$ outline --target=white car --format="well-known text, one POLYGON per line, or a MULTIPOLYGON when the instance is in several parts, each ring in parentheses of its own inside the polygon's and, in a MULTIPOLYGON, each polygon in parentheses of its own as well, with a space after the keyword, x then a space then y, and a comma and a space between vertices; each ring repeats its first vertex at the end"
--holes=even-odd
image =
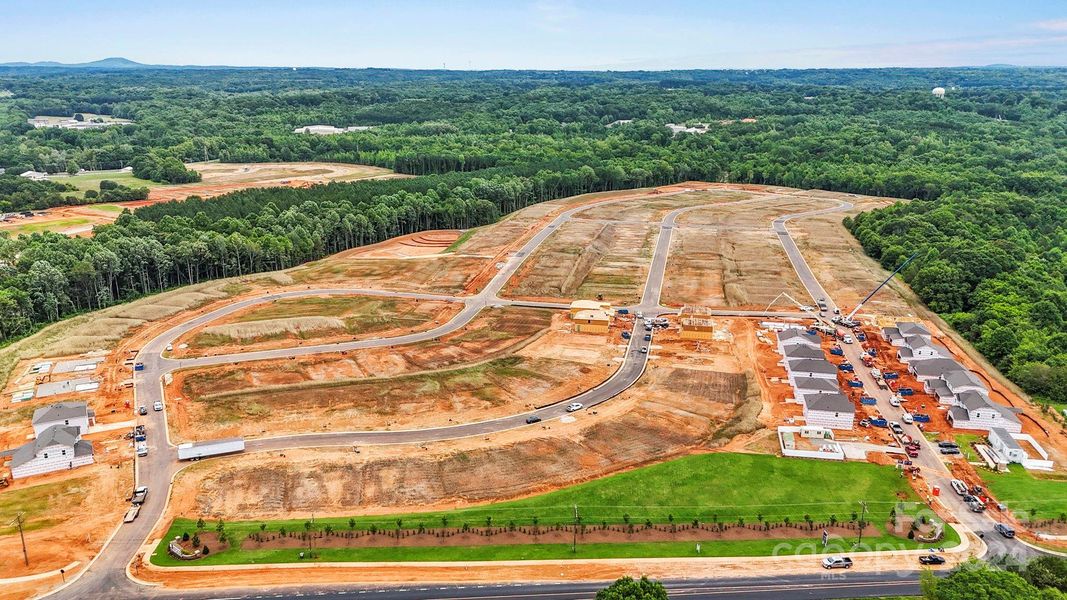
POLYGON ((166 350, 168 352, 173 351, 173 346, 172 344, 168 344, 165 348, 165 352, 166 350))
POLYGON ((901 405, 901 400, 899 396, 895 395, 890 398, 889 402, 891 406, 896 407, 902 406, 901 405))
POLYGON ((643 346, 640 350, 641 353, 648 353, 648 348, 647 346, 643 346))
POLYGON ((853 343, 853 339, 851 335, 845 335, 843 338, 843 342, 846 344, 851 344, 853 343))
POLYGON ((163 403, 160 401, 155 401, 153 405, 153 409, 156 411, 162 411, 163 409, 163 403))
POLYGON ((912 424, 914 421, 913 417, 910 413, 906 412, 904 412, 901 416, 901 420, 906 424, 912 424))
POLYGON ((136 445, 136 453, 138 457, 143 457, 148 455, 148 447, 145 442, 141 442, 136 445))
POLYGON ((570 404, 566 407, 567 412, 575 412, 580 410, 584 408, 583 404, 576 402, 570 404))

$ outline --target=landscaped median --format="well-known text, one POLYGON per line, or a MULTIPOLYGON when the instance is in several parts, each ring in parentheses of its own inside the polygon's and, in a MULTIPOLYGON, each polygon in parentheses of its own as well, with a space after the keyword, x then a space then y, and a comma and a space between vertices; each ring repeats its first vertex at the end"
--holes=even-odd
POLYGON ((444 512, 286 520, 229 522, 216 519, 176 518, 150 560, 159 566, 285 563, 305 561, 349 562, 459 561, 781 555, 812 554, 828 551, 901 550, 958 545, 958 534, 946 525, 942 539, 925 545, 912 538, 929 534, 937 522, 894 468, 868 464, 796 460, 761 455, 717 453, 689 456, 522 500, 444 512), (198 556, 184 561, 168 553, 168 545, 176 539, 184 551, 198 556), (830 543, 824 550, 822 532, 827 531, 830 543))

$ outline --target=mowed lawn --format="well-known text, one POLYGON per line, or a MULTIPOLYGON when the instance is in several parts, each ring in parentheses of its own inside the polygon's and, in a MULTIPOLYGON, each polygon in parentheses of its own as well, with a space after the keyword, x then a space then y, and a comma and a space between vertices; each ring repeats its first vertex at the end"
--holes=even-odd
MULTIPOLYGON (((787 459, 763 455, 716 453, 681 458, 525 499, 454 511, 352 517, 356 529, 395 529, 398 518, 405 528, 436 527, 484 526, 488 517, 495 527, 566 524, 573 524, 575 508, 586 525, 633 523, 688 523, 697 518, 704 523, 727 523, 790 520, 795 523, 828 521, 831 515, 845 523, 861 511, 860 501, 868 502, 868 520, 882 529, 897 501, 919 500, 895 468, 861 463, 787 459)), ((552 544, 467 548, 378 548, 324 549, 320 560, 479 560, 520 558, 571 557, 569 546, 562 555, 552 544)), ((596 556, 689 556, 694 550, 692 543, 658 542, 639 544, 599 544, 596 556)), ((781 540, 709 541, 703 555, 768 555, 781 540)), ((229 550, 210 555, 204 564, 295 560, 293 551, 262 550, 251 553, 229 550)), ((238 538, 260 530, 261 521, 226 523, 225 530, 238 538)), ((268 531, 304 531, 305 519, 264 522, 268 531)), ((176 519, 164 540, 195 530, 195 519, 176 519)), ((336 531, 350 530, 349 518, 315 519, 316 531, 329 525, 336 531)), ((169 564, 164 543, 153 558, 159 564, 169 564)), ((941 545, 951 545, 959 540, 951 529, 941 545)), ((884 534, 884 541, 907 542, 884 534)), ((216 522, 210 521, 206 528, 212 531, 216 522)))
POLYGON ((1055 519, 1067 513, 1067 476, 1056 473, 1032 473, 1017 465, 1011 465, 1009 473, 994 473, 984 474, 983 478, 995 498, 1000 502, 1008 506, 1018 518, 1025 520, 1031 518, 1031 510, 1035 510, 1034 519, 1055 519))

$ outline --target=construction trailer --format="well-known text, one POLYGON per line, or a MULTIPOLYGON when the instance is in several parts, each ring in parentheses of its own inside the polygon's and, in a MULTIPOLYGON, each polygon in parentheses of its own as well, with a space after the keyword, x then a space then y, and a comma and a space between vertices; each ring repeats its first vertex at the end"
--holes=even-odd
POLYGON ((241 452, 245 449, 245 443, 242 437, 234 437, 207 441, 186 443, 178 445, 178 456, 179 460, 197 460, 210 457, 241 452))

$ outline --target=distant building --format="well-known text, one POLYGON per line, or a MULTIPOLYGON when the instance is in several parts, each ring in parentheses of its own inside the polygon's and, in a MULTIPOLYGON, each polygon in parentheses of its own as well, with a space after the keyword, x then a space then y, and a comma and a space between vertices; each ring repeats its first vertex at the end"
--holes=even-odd
POLYGON ((685 339, 710 340, 714 334, 714 321, 709 318, 711 315, 711 309, 698 306, 684 306, 680 312, 679 325, 680 323, 680 338, 685 339))
POLYGON ((34 171, 26 171, 20 174, 20 177, 26 178, 34 181, 38 181, 46 179, 47 175, 46 173, 34 171))
POLYGON ((632 123, 634 119, 620 119, 610 123, 606 125, 607 128, 611 128, 617 126, 632 123))
POLYGON ((341 128, 330 125, 311 125, 309 126, 298 127, 293 130, 293 133, 302 134, 325 135, 333 135, 345 133, 370 130, 374 126, 352 126, 341 128))
POLYGON ((987 438, 992 449, 1006 463, 1017 463, 1029 470, 1051 470, 1054 464, 1047 452, 1033 437, 1027 434, 1013 433, 1003 428, 993 428, 987 433, 987 438), (1030 450, 1029 452, 1020 442, 1026 443, 1030 450), (1036 456, 1031 455, 1032 451, 1036 456))
POLYGON ((834 364, 824 359, 797 359, 786 361, 786 367, 791 385, 795 385, 797 378, 815 378, 830 379, 836 381, 837 377, 838 369, 834 364))
POLYGON ((884 339, 892 345, 902 347, 906 345, 905 341, 907 337, 918 336, 929 338, 931 334, 923 325, 917 323, 907 322, 897 322, 894 327, 887 327, 882 329, 882 335, 884 339))
MULTIPOLYGON (((949 358, 936 358, 925 360, 915 360, 908 363, 908 370, 915 376, 918 381, 923 382, 940 379, 942 376, 955 371, 964 371, 967 369, 956 360, 949 358)), ((931 391, 928 386, 926 391, 931 391)))
POLYGON ((13 478, 18 479, 36 475, 88 465, 94 462, 92 442, 82 440, 78 428, 73 426, 53 425, 40 433, 35 440, 17 448, 13 454, 10 465, 13 478))
POLYGON ((990 431, 995 428, 1001 428, 1012 433, 1021 433, 1022 427, 1019 418, 1010 408, 993 403, 984 393, 970 391, 965 393, 957 395, 957 404, 948 410, 947 419, 954 428, 990 431))
POLYGON ((936 87, 932 89, 932 95, 937 98, 944 98, 946 93, 945 88, 941 87, 936 87))
POLYGON ((39 436, 47 429, 56 425, 68 427, 75 427, 80 435, 87 434, 90 426, 95 424, 95 412, 87 408, 86 402, 61 402, 36 409, 33 414, 32 421, 35 435, 39 436))

